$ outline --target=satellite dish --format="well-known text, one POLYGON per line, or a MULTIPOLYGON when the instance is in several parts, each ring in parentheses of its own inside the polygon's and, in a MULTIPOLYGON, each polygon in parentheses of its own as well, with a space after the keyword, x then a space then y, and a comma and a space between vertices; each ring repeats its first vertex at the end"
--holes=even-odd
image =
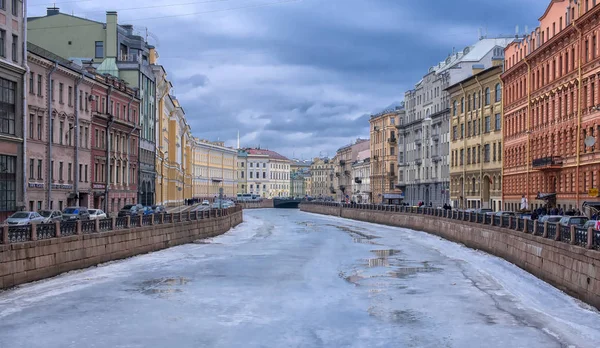
POLYGON ((595 137, 591 136, 589 136, 585 138, 584 142, 586 146, 590 147, 594 146, 594 145, 596 141, 595 137))

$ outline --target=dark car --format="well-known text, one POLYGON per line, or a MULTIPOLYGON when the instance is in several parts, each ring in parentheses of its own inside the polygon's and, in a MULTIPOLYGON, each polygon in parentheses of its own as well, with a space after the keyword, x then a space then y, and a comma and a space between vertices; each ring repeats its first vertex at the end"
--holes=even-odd
POLYGON ((144 206, 142 211, 141 214, 144 215, 150 215, 154 214, 154 210, 149 206, 144 206))
POLYGON ((64 221, 81 220, 89 220, 90 218, 90 214, 87 208, 88 207, 79 207, 75 206, 73 207, 69 207, 65 208, 62 212, 62 218, 64 221))
POLYGON ((166 213, 166 208, 164 206, 160 205, 155 205, 151 206, 151 208, 155 215, 156 214, 162 214, 166 213))
POLYGON ((140 215, 144 213, 144 207, 140 204, 129 204, 124 206, 119 210, 118 215, 119 217, 130 216, 140 215))

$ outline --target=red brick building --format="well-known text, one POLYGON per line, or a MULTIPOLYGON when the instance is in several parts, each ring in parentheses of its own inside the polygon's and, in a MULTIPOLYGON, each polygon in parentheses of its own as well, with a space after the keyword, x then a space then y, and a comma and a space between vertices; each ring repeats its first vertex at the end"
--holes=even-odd
POLYGON ((600 199, 589 189, 598 188, 600 179, 600 108, 594 107, 600 103, 600 42, 600 5, 593 1, 553 0, 539 20, 541 24, 531 33, 508 46, 505 51, 505 71, 502 76, 504 92, 504 134, 503 195, 504 209, 515 210, 519 208, 522 195, 526 195, 530 208, 535 208, 546 204, 558 206, 565 209, 581 209, 584 202, 600 204, 600 199), (587 137, 590 145, 594 139, 595 145, 586 146, 584 142, 587 137))
POLYGON ((93 207, 103 209, 108 213, 116 212, 125 205, 137 203, 138 189, 138 156, 139 134, 138 120, 140 99, 136 90, 128 87, 125 82, 109 75, 96 75, 96 79, 99 83, 95 84, 92 89, 92 133, 91 137, 92 145, 92 177, 93 207))

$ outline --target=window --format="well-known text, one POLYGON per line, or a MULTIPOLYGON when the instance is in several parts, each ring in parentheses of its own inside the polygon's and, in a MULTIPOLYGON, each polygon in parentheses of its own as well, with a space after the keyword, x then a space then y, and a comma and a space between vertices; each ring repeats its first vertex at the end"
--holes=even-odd
POLYGON ((38 116, 37 119, 37 139, 40 140, 42 139, 43 124, 43 118, 42 116, 38 116))
POLYGON ((28 134, 30 138, 34 138, 34 125, 35 115, 31 114, 30 113, 29 124, 29 134, 28 134))
POLYGON ((96 41, 95 44, 95 58, 103 58, 104 56, 104 49, 103 45, 104 45, 103 41, 96 41))
POLYGON ((491 128, 490 117, 491 116, 486 116, 485 119, 485 127, 484 131, 485 133, 489 133, 491 128))
POLYGON ((79 92, 79 109, 82 110, 83 110, 83 92, 81 89, 79 92))
POLYGON ((18 36, 14 35, 12 35, 12 42, 11 47, 12 53, 11 51, 12 59, 15 62, 19 61, 18 60, 18 36))
POLYGON ((4 134, 15 135, 15 89, 16 85, 15 82, 0 78, 0 133, 4 134))
POLYGON ((502 153, 501 142, 498 142, 498 149, 497 147, 498 153, 498 161, 501 161, 502 159, 502 153))
POLYGON ((502 91, 500 83, 497 83, 495 87, 495 102, 500 102, 502 97, 502 91))
POLYGON ((14 16, 18 16, 18 0, 12 0, 12 15, 14 16))
POLYGON ((88 140, 89 136, 89 129, 90 128, 86 127, 84 129, 84 141, 83 146, 84 148, 88 148, 88 144, 89 144, 88 140))
POLYGON ((35 161, 34 159, 30 159, 29 168, 29 177, 30 179, 34 179, 34 171, 35 161))
POLYGON ((64 87, 63 83, 59 83, 59 103, 62 104, 63 104, 63 91, 64 87))
POLYGON ((460 149, 460 165, 464 165, 464 149, 460 149))
POLYGON ((42 75, 40 74, 38 74, 37 81, 37 95, 40 96, 42 95, 42 75))
POLYGON ((467 137, 470 137, 471 135, 471 121, 468 121, 467 126, 467 137))
POLYGON ((490 91, 489 87, 485 89, 485 106, 490 105, 490 91))
POLYGON ((461 98, 461 114, 464 113, 464 98, 461 98))
POLYGON ((85 177, 84 181, 87 182, 88 182, 88 165, 86 165, 88 164, 84 165, 84 179, 85 177))
POLYGON ((492 150, 493 157, 493 161, 496 161, 496 143, 494 143, 493 146, 493 152, 492 150))
POLYGON ((461 139, 464 138, 465 132, 465 126, 463 122, 460 126, 461 126, 461 134, 460 132, 461 139))
POLYGON ((16 157, 12 156, 0 155, 0 169, 2 169, 2 173, 0 175, 0 211, 16 211, 16 157))
POLYGON ((250 175, 251 180, 253 177, 253 172, 251 171, 249 173, 250 175))
POLYGON ((68 106, 72 106, 73 98, 73 88, 74 87, 70 86, 68 88, 68 106))
POLYGON ((456 99, 453 103, 453 116, 456 116, 457 108, 457 103, 456 99))
POLYGON ((6 31, 4 30, 0 30, 0 55, 1 57, 5 57, 6 55, 5 48, 6 42, 5 44, 6 38, 6 31))
POLYGON ((88 92, 85 92, 85 111, 88 111, 88 99, 89 97, 88 92))
POLYGON ((62 121, 60 121, 59 126, 59 144, 63 145, 64 128, 64 122, 62 121))
POLYGON ((37 179, 40 180, 42 179, 42 173, 43 161, 38 159, 37 162, 37 179))
POLYGON ((484 147, 484 162, 490 162, 490 146, 489 144, 485 144, 484 147))
POLYGON ((94 146, 97 148, 99 148, 99 132, 97 128, 95 131, 95 141, 94 146))
POLYGON ((63 161, 59 162, 59 181, 63 181, 63 162, 61 162, 63 161))
POLYGON ((34 72, 30 72, 29 85, 29 93, 32 94, 34 93, 34 80, 35 74, 34 72))
POLYGON ((54 98, 54 89, 55 91, 54 85, 54 81, 52 78, 50 84, 51 84, 50 88, 51 87, 50 93, 51 91, 51 99, 52 101, 56 100, 54 98))
POLYGON ((501 130, 501 116, 498 112, 498 114, 495 114, 495 130, 501 130))
POLYGON ((72 163, 68 163, 68 169, 67 176, 68 182, 72 182, 72 163))
POLYGON ((83 180, 82 171, 83 165, 81 164, 79 164, 79 182, 82 182, 83 180))

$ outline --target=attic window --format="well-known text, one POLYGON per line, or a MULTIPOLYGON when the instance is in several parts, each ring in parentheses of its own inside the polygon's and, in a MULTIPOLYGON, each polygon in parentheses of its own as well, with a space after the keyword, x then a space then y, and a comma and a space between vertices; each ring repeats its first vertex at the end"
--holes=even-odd
POLYGON ((466 55, 468 54, 470 50, 469 47, 465 47, 463 51, 463 54, 466 55))

